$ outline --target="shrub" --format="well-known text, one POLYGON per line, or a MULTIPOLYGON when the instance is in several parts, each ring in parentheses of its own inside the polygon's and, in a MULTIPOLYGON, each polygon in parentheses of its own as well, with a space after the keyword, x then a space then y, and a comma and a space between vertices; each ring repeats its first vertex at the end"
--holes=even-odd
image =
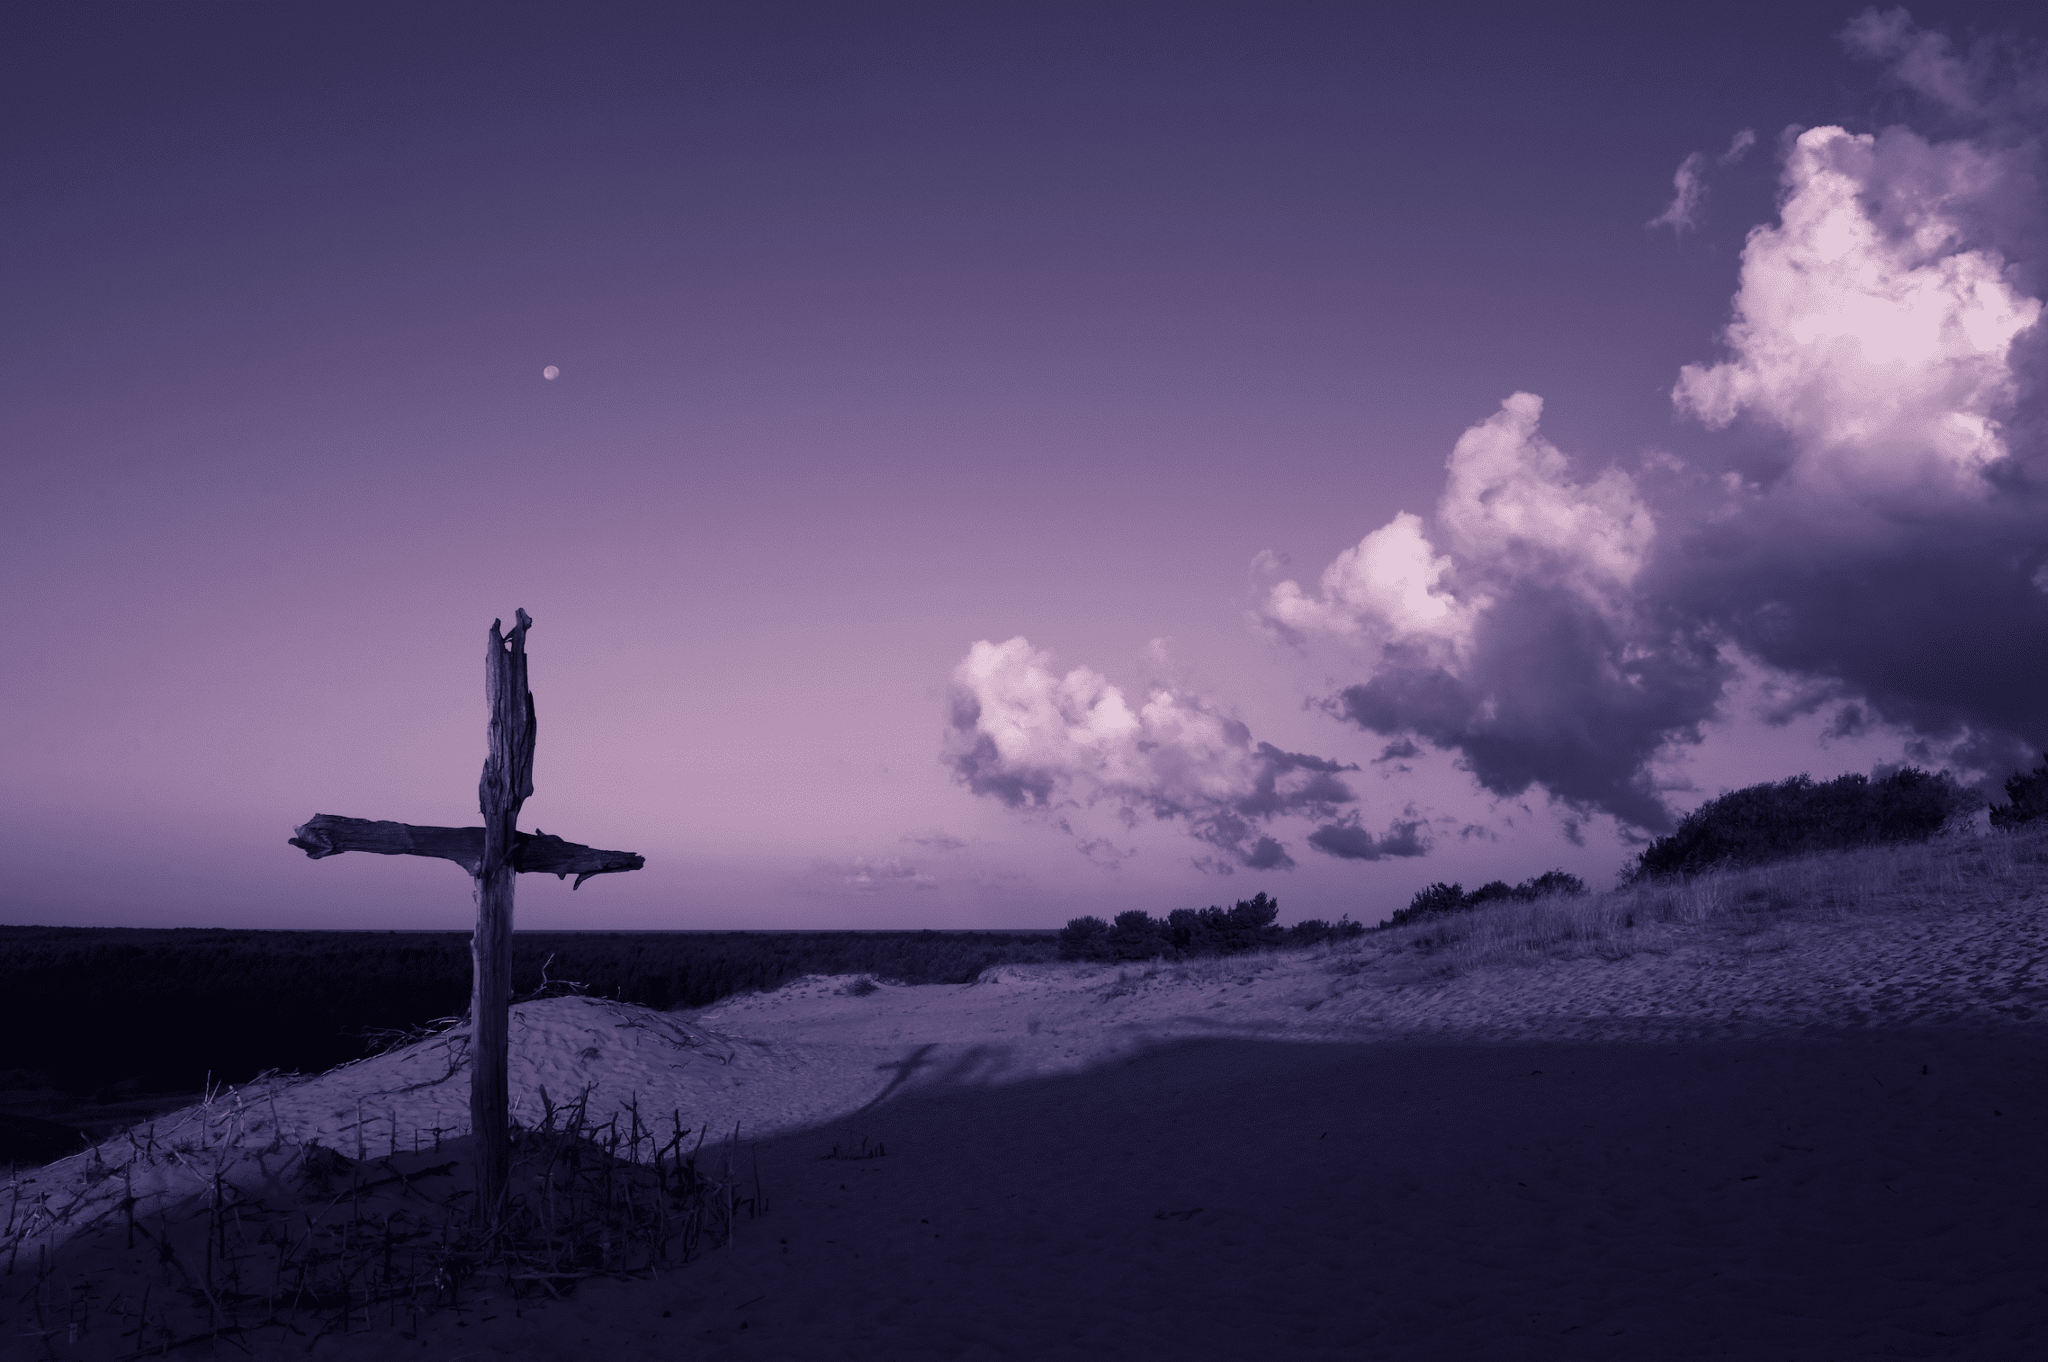
POLYGON ((1382 927, 1392 927, 1480 907, 1487 903, 1505 900, 1530 901, 1553 895, 1584 895, 1588 890, 1581 879, 1561 870, 1554 870, 1512 886, 1501 880, 1492 881, 1467 894, 1458 883, 1437 883, 1417 892, 1406 909, 1399 910, 1383 923, 1382 927))
POLYGON ((1278 902, 1262 892, 1229 908, 1173 909, 1164 920, 1154 919, 1140 909, 1119 913, 1112 923, 1093 916, 1073 918, 1059 934, 1059 957, 1066 960, 1135 960, 1236 954, 1267 947, 1311 945, 1358 936, 1365 928, 1345 917, 1334 924, 1315 918, 1285 929, 1276 925, 1278 902))
POLYGON ((1468 903, 1461 884, 1437 882, 1416 893, 1408 908, 1398 911, 1382 925, 1386 926, 1399 926, 1408 922, 1462 910, 1468 903))
POLYGON ((1166 945, 1166 935, 1163 924, 1156 922, 1141 910, 1130 910, 1117 915, 1108 933, 1101 939, 1109 957, 1118 960, 1149 960, 1163 953, 1166 945))
POLYGON ((1305 946, 1347 940, 1362 934, 1365 929, 1364 924, 1350 920, 1348 914, 1333 924, 1321 919, 1308 919, 1285 930, 1285 944, 1292 946, 1305 946))
POLYGON ((1165 921, 1165 936, 1178 953, 1190 955, 1232 954, 1281 944, 1285 934, 1273 925, 1278 911, 1277 901, 1262 892, 1249 901, 1240 901, 1227 910, 1214 906, 1199 910, 1173 910, 1165 921))
POLYGON ((1624 877, 1626 882, 1696 873, 1719 867, 1755 865, 1816 852, 1891 842, 1925 841, 1955 816, 1969 812, 1975 805, 1946 772, 1934 774, 1909 766, 1877 781, 1852 773, 1821 784, 1804 774, 1776 784, 1760 784, 1722 795, 1690 813, 1673 833, 1651 843, 1624 877))
POLYGON ((1108 958, 1108 948, 1105 939, 1110 930, 1110 924, 1099 917, 1081 916, 1070 920, 1059 933, 1058 954, 1061 960, 1108 958))
POLYGON ((1520 885, 1515 891, 1518 898, 1529 899, 1555 895, 1572 896, 1583 896, 1590 891, 1579 877, 1560 870, 1553 870, 1520 885))
POLYGON ((2031 774, 2015 773, 2003 784, 2009 802, 2004 806, 1993 805, 1989 811, 1990 823, 1994 828, 2011 829, 2048 816, 2048 759, 2031 774))

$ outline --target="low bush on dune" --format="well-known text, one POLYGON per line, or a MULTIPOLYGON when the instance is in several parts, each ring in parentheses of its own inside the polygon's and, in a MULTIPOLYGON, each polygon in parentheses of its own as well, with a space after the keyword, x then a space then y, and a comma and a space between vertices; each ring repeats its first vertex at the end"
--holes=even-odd
POLYGON ((1275 947, 1312 945, 1356 936, 1365 929, 1347 918, 1333 924, 1314 918, 1284 929, 1276 924, 1278 901, 1261 892, 1251 900, 1239 901, 1230 908, 1176 909, 1161 920, 1137 909, 1120 913, 1111 922, 1090 915, 1072 919, 1059 934, 1058 956, 1063 960, 1124 961, 1228 955, 1275 947))
POLYGON ((1690 813, 1672 834, 1653 841, 1622 876, 1624 884, 1733 867, 1752 866, 1811 854, 1883 844, 1926 841, 1955 818, 1973 813, 1979 805, 1945 772, 1934 774, 1910 766, 1876 781, 1855 773, 1819 784, 1804 774, 1781 782, 1756 785, 1722 795, 1690 813))
POLYGON ((1991 825, 2002 830, 2015 829, 2025 824, 2048 818, 2048 760, 2030 774, 2016 773, 2006 780, 2004 787, 2008 798, 2008 804, 1991 806, 1989 816, 1991 825))
POLYGON ((1584 895, 1589 891, 1581 879, 1561 870, 1554 870, 1512 886, 1498 880, 1485 884, 1467 894, 1458 883, 1436 883, 1418 892, 1407 908, 1398 911, 1380 925, 1384 928, 1399 927, 1413 922, 1471 910, 1495 902, 1531 902, 1543 897, 1584 895))
MULTIPOLYGON (((1424 967, 1435 978, 1447 978, 1494 966, 1521 966, 1562 959, 1622 960, 1643 951, 1666 955, 1694 930, 1710 932, 1715 956, 1728 949, 1747 957, 1793 948, 1809 933, 1821 951, 1829 934, 1867 912, 2006 910, 2037 900, 2048 883, 2048 818, 2014 830, 1826 851, 1703 875, 1644 880, 1609 892, 1490 903, 1486 911, 1441 913, 1410 924, 1388 942, 1388 954, 1414 949, 1404 968, 1424 967)), ((1361 972, 1375 956, 1370 951, 1350 962, 1361 972)))

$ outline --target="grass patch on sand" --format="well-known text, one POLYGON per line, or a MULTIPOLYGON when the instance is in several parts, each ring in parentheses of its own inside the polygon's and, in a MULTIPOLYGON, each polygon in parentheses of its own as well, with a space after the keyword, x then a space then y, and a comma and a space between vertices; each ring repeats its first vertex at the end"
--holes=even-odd
POLYGON ((1336 968, 1408 949, 1432 956, 1435 971, 1448 977, 1494 966, 1530 965, 1590 956, 1618 961, 1639 952, 1665 950, 1680 932, 1705 928, 1731 933, 1758 951, 1785 945, 1788 930, 1847 921, 1861 915, 1933 904, 1956 909, 2004 902, 2048 888, 2048 829, 2030 825, 2021 831, 1949 834, 1927 842, 1819 853, 1769 864, 1638 883, 1605 893, 1499 900, 1482 908, 1381 929, 1359 942, 1328 948, 1336 968))
POLYGON ((262 1084, 215 1092, 175 1124, 141 1126, 93 1150, 81 1196, 58 1204, 15 1188, 0 1235, 0 1269, 15 1296, 10 1333, 51 1355, 138 1358, 201 1345, 247 1350, 263 1342, 310 1352, 327 1335, 381 1331, 394 1347, 436 1314, 483 1320, 567 1297, 591 1278, 641 1279, 732 1242, 741 1222, 768 1211, 757 1168, 736 1138, 707 1142, 675 1113, 665 1122, 644 1124, 636 1103, 599 1125, 587 1119, 587 1092, 560 1106, 543 1097, 545 1116, 531 1129, 515 1129, 507 1200, 493 1215, 477 1217, 468 1138, 375 1149, 361 1139, 346 1153, 314 1143, 250 1144, 245 1131, 265 1096, 262 1084), (171 1200, 147 1191, 168 1185, 190 1189, 171 1200))

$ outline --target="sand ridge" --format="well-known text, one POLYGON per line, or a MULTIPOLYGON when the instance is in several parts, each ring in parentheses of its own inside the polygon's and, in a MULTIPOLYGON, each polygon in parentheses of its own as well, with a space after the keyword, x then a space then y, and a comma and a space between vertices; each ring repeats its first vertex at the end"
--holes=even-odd
MULTIPOLYGON (((1668 929, 1620 959, 1595 954, 1447 975, 1447 955, 1384 935, 1314 951, 1167 964, 999 967, 969 985, 915 987, 819 977, 673 1014, 577 996, 520 1004, 512 1026, 515 1117, 585 1094, 596 1120, 632 1101, 647 1122, 681 1122, 755 1147, 776 1198, 730 1250, 643 1284, 591 1282, 577 1299, 504 1315, 485 1304, 419 1325, 436 1356, 667 1356, 684 1339, 705 1356, 1227 1355, 1278 1329, 1300 1355, 1425 1355, 1453 1336, 1480 1350, 1511 1334, 1541 1357, 1599 1323, 1614 1355, 1771 1356, 1867 1356, 1828 1341, 1854 1325, 1867 1346, 1939 1357, 2040 1337, 2048 1300, 2024 1248, 2048 1229, 2048 1198, 2030 1144, 2048 1131, 2035 1073, 2048 1021, 2042 903, 2020 897, 1965 909, 1926 903, 1844 919, 1668 929), (1731 1272, 1771 1302, 1773 1325, 1712 1326, 1731 1272), (1425 1306, 1388 1286, 1389 1255, 1426 1273, 1425 1306), (1923 1265, 1915 1240, 1940 1241, 1955 1269, 1923 1265), (819 1156, 873 1143, 888 1156, 848 1163, 819 1156)), ((259 1189, 307 1141, 370 1156, 431 1146, 466 1124, 466 1039, 458 1030, 322 1075, 249 1084, 168 1121, 19 1179, 16 1204, 46 1218, 41 1243, 88 1256, 106 1242, 124 1196, 159 1214, 190 1202, 215 1175, 259 1189)), ((369 1335, 320 1350, 381 1356, 369 1335)))
MULTIPOLYGON (((740 995, 701 1009, 666 1013, 575 995, 516 1005, 510 1030, 513 1119, 535 1125, 543 1104, 586 1097, 596 1122, 634 1102, 643 1120, 759 1139, 832 1124, 913 1089, 1013 1082, 1081 1071, 1181 1040, 1223 1038, 1366 1043, 1413 1035, 1578 1039, 1731 1039, 1814 1028, 2025 1023, 2048 1013, 2048 953, 2040 901, 2021 898, 1967 909, 1923 905, 1867 915, 1851 924, 1787 924, 1770 930, 1675 930, 1621 960, 1589 956, 1447 976, 1433 952, 1371 936, 1332 948, 1166 964, 999 966, 969 985, 870 985, 849 977, 807 976, 772 992, 740 995)), ((467 1034, 463 1028, 316 1076, 269 1078, 147 1125, 164 1147, 275 1149, 316 1141, 350 1155, 425 1148, 468 1127, 467 1034)), ((53 1246, 130 1194, 154 1206, 224 1172, 217 1157, 193 1157, 117 1186, 108 1179, 134 1161, 137 1131, 17 1179, 22 1197, 47 1207, 53 1246)))

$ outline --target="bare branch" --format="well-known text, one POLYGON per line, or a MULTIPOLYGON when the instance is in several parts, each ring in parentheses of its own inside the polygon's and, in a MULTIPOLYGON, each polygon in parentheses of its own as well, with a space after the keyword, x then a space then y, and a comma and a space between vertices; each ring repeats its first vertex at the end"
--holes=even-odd
POLYGON ((443 858, 459 863, 472 877, 478 872, 483 854, 484 829, 419 826, 390 821, 375 821, 318 814, 295 829, 289 844, 302 848, 313 860, 354 850, 386 855, 413 855, 443 858))
MULTIPOLYGON (((297 828, 289 842, 315 859, 355 850, 386 855, 415 855, 452 860, 473 876, 478 873, 483 855, 484 830, 480 827, 462 828, 431 827, 318 814, 297 828)), ((643 869, 645 858, 635 853, 596 849, 537 831, 517 834, 508 862, 518 872, 556 874, 559 879, 575 874, 577 886, 594 875, 643 869)))
POLYGON ((644 867, 644 857, 634 853, 595 849, 536 831, 532 834, 519 833, 510 861, 517 871, 531 873, 554 873, 560 878, 576 874, 575 887, 595 875, 636 870, 644 867))

